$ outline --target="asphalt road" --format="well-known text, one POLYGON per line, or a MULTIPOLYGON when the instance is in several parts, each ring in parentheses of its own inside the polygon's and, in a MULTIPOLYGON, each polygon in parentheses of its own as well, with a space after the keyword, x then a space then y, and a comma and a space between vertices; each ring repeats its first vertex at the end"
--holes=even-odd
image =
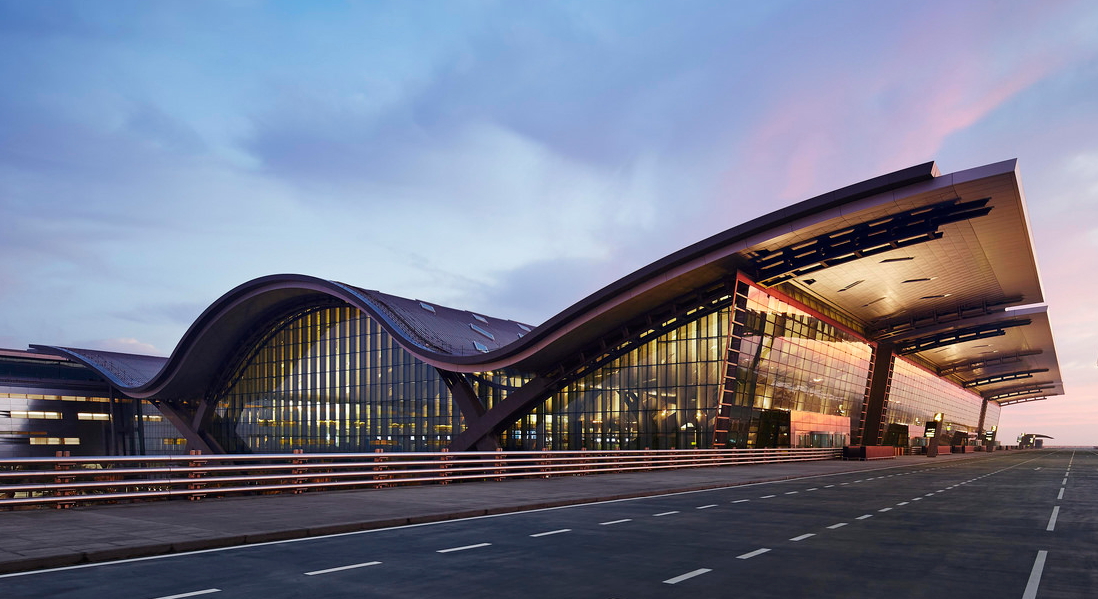
POLYGON ((1098 597, 1098 456, 1093 451, 1008 452, 984 459, 898 467, 885 465, 874 470, 518 513, 1 576, 0 597, 126 597, 160 599, 191 597, 589 597, 593 598, 676 597, 1098 597))

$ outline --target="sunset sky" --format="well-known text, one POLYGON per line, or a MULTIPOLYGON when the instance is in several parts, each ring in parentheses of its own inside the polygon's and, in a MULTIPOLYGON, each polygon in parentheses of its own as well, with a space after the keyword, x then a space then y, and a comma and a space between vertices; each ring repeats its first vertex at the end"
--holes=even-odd
POLYGON ((302 273, 536 324, 612 281, 692 242, 813 195, 932 159, 946 173, 1017 157, 1067 395, 1003 409, 999 439, 1009 444, 1023 431, 1053 435, 1053 444, 1098 446, 1098 2, 537 2, 515 1, 425 2, 98 1, 0 0, 0 347, 20 349, 35 343, 168 355, 201 310, 243 281, 273 273, 302 273))

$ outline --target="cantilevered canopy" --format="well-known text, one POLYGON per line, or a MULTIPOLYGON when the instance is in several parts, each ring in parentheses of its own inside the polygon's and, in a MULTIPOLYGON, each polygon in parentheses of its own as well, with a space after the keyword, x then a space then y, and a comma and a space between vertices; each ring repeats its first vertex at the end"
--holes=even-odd
MULTIPOLYGON (((1015 161, 1011 160, 942 176, 932 162, 908 168, 813 198, 735 227, 672 254, 605 287, 536 327, 387 295, 341 283, 300 275, 274 275, 245 283, 219 299, 199 318, 157 373, 152 363, 137 364, 124 356, 60 348, 38 347, 42 351, 64 354, 95 368, 133 397, 200 397, 215 373, 249 334, 292 307, 335 301, 370 314, 410 353, 445 372, 470 373, 513 367, 535 375, 547 394, 575 364, 642 340, 645 333, 726 300, 740 271, 764 286, 793 286, 850 318, 867 337, 1001 403, 1030 400, 1063 393, 1049 322, 1043 308, 1011 309, 1044 301, 1015 161)), ((515 415, 493 416, 496 429, 515 415)), ((524 401, 536 402, 542 391, 532 392, 524 401)), ((521 410, 502 405, 492 409, 521 410)))

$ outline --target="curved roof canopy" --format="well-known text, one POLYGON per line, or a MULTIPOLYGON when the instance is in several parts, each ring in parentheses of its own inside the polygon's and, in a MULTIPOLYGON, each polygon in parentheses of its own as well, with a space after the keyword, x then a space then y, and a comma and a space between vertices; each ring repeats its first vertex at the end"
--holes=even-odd
POLYGON ((441 369, 457 372, 481 372, 507 367, 542 373, 610 338, 625 325, 693 300, 699 289, 717 289, 743 272, 764 286, 791 286, 848 317, 872 341, 884 344, 1003 405, 1064 393, 1045 307, 1032 307, 1044 300, 1016 163, 1012 160, 942 176, 932 162, 885 175, 789 206, 689 246, 612 283, 536 327, 302 275, 273 275, 244 283, 213 303, 187 332, 169 359, 37 345, 39 351, 66 355, 96 369, 121 390, 134 397, 183 398, 200 396, 221 365, 234 356, 242 339, 294 307, 329 302, 344 302, 375 318, 410 354, 441 369))

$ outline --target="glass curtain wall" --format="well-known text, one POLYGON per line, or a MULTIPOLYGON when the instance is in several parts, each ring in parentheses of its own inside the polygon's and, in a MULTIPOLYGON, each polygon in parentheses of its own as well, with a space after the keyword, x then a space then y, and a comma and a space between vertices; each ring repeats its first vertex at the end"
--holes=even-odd
POLYGON ((217 399, 218 418, 212 427, 216 439, 243 452, 285 452, 295 449, 330 452, 375 450, 436 451, 446 447, 463 425, 446 386, 435 369, 408 353, 373 319, 348 306, 335 306, 307 311, 288 321, 281 321, 249 355, 226 392, 217 399))
MULTIPOLYGON (((891 388, 887 411, 888 431, 885 436, 906 434, 908 441, 886 438, 886 444, 907 445, 911 439, 922 439, 926 421, 933 419, 936 413, 942 413, 944 417, 941 434, 943 440, 974 438, 978 428, 983 399, 979 394, 964 389, 955 383, 941 378, 904 358, 898 356, 894 362, 891 388)), ((997 424, 999 406, 989 406, 985 418, 985 429, 997 424)))
POLYGON ((505 432, 500 441, 504 449, 668 449, 711 448, 725 341, 730 311, 726 309, 690 322, 638 347, 587 376, 567 386, 505 432))
POLYGON ((867 390, 873 352, 872 346, 855 336, 742 280, 737 284, 734 322, 728 348, 728 363, 721 404, 720 427, 715 444, 719 447, 834 447, 846 444, 860 414, 867 390))

